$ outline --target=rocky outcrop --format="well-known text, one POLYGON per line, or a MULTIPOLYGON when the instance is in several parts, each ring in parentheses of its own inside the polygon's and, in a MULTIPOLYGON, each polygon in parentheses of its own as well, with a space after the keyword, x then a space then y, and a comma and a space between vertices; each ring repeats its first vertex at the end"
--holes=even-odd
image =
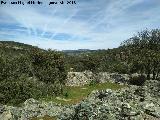
POLYGON ((53 102, 42 102, 35 100, 31 98, 31 99, 26 100, 23 105, 24 106, 19 107, 5 106, 5 109, 3 113, 1 115, 0 113, 0 118, 4 118, 0 120, 29 120, 34 117, 42 117, 46 115, 53 116, 57 116, 58 118, 60 114, 61 115, 64 116, 66 113, 68 116, 74 112, 74 109, 70 109, 73 107, 69 106, 71 107, 63 106, 59 105, 53 102), (62 114, 63 112, 63 115, 62 114))
POLYGON ((4 106, 0 107, 2 112, 0 114, 0 118, 4 118, 0 120, 27 120, 32 117, 41 117, 45 115, 53 116, 57 116, 57 120, 159 120, 160 118, 160 81, 152 80, 145 82, 144 86, 130 86, 124 89, 123 89, 116 91, 109 89, 98 91, 96 90, 91 93, 86 99, 75 105, 68 106, 64 106, 56 104, 52 102, 40 102, 36 100, 32 99, 27 100, 23 105, 22 107, 18 107, 4 106))
POLYGON ((128 81, 130 76, 127 74, 110 73, 106 72, 101 72, 96 74, 96 75, 92 73, 93 72, 87 71, 83 71, 85 72, 69 72, 67 78, 66 83, 67 81, 66 85, 69 86, 82 86, 86 84, 88 84, 92 81, 96 79, 97 81, 101 83, 110 82, 122 84, 127 84, 128 81), (96 76, 96 78, 94 77, 96 76))
POLYGON ((81 86, 87 84, 89 84, 93 79, 93 73, 88 71, 84 71, 86 72, 69 72, 67 76, 66 85, 69 86, 81 86))
MULTIPOLYGON (((80 103, 75 107, 75 114, 71 116, 72 120, 89 120, 87 119, 96 120, 146 120, 159 120, 160 118, 160 97, 159 95, 160 91, 159 86, 160 88, 160 82, 156 81, 147 81, 143 87, 131 86, 125 89, 117 91, 113 91, 109 89, 100 91, 94 91, 90 94, 88 98, 80 103)), ((68 118, 65 119, 68 120, 68 118)))

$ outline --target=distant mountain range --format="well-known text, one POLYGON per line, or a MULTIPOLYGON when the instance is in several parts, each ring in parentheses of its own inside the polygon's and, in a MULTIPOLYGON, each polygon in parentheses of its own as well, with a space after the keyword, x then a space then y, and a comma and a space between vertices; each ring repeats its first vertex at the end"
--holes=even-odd
POLYGON ((68 55, 76 55, 86 53, 90 53, 98 51, 102 51, 103 49, 96 50, 84 49, 79 49, 75 50, 63 50, 61 51, 68 55))
MULTIPOLYGON (((1 49, 5 49, 6 53, 7 51, 11 51, 14 52, 12 51, 16 52, 15 51, 19 53, 20 51, 24 51, 34 49, 41 49, 36 46, 34 46, 22 43, 11 41, 0 41, 0 47, 1 49)), ((97 50, 83 49, 79 49, 75 50, 62 50, 62 52, 68 55, 77 55, 85 53, 89 53, 97 51, 101 51, 102 50, 97 50)))

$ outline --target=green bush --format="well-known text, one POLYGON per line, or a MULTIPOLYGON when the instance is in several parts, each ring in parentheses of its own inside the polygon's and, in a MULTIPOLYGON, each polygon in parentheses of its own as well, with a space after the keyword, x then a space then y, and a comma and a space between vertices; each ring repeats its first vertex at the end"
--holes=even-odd
POLYGON ((15 105, 25 101, 26 99, 33 98, 37 99, 50 95, 52 96, 61 94, 63 91, 63 85, 64 85, 67 73, 65 69, 64 59, 62 54, 59 52, 48 50, 48 51, 36 49, 31 51, 26 54, 20 54, 16 56, 12 57, 6 56, 4 54, 0 56, 0 103, 7 104, 7 103, 11 103, 15 105))
POLYGON ((65 98, 68 98, 69 95, 68 92, 65 92, 64 94, 65 98))
POLYGON ((144 85, 145 80, 146 82, 146 77, 143 75, 139 75, 141 76, 135 76, 130 78, 129 83, 129 84, 134 85, 140 86, 144 85))
POLYGON ((0 82, 0 103, 5 104, 10 103, 8 104, 18 105, 18 104, 23 102, 27 99, 31 98, 38 99, 44 97, 46 97, 48 95, 54 95, 54 88, 49 87, 52 85, 49 85, 37 80, 34 78, 29 78, 26 76, 22 76, 24 77, 20 77, 18 80, 14 81, 10 81, 6 80, 0 82))
POLYGON ((1 56, 0 59, 0 81, 3 80, 3 76, 4 72, 3 73, 5 65, 3 58, 2 60, 2 58, 1 56))
POLYGON ((30 55, 33 67, 33 72, 34 70, 33 74, 40 80, 46 83, 56 83, 58 80, 58 83, 62 83, 63 84, 67 74, 65 70, 65 66, 63 58, 63 55, 61 53, 49 50, 47 51, 42 51, 36 50, 32 52, 31 55, 30 55))
POLYGON ((97 80, 92 80, 89 84, 89 86, 93 86, 99 83, 99 81, 97 80))
POLYGON ((10 58, 2 58, 1 56, 0 61, 0 81, 3 80, 14 80, 18 79, 21 75, 25 74, 27 75, 31 75, 31 71, 30 64, 31 64, 27 56, 23 55, 21 55, 16 57, 10 58))
POLYGON ((28 80, 23 80, 11 81, 5 80, 1 82, 0 83, 0 94, 4 95, 6 97, 1 96, 4 98, 0 99, 0 103, 6 104, 9 103, 17 104, 22 102, 29 98, 33 98, 31 97, 35 98, 35 93, 38 94, 36 88, 35 90, 35 85, 30 82, 26 81, 28 80))
POLYGON ((113 63, 110 63, 110 72, 118 72, 120 74, 128 74, 129 72, 129 65, 125 63, 121 62, 117 62, 113 63))

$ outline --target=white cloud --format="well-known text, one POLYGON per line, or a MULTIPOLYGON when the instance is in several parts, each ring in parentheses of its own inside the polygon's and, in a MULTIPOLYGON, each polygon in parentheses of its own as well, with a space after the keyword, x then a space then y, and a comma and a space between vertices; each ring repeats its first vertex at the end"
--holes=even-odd
POLYGON ((0 8, 0 15, 3 15, 0 18, 0 24, 19 25, 19 27, 23 27, 27 29, 21 31, 20 28, 11 29, 8 33, 8 31, 0 28, 0 36, 6 32, 6 34, 17 35, 16 41, 24 42, 29 44, 38 45, 43 48, 64 49, 76 49, 83 48, 96 49, 111 48, 116 47, 124 40, 130 37, 139 30, 146 28, 154 28, 155 26, 159 27, 160 24, 157 22, 160 20, 159 13, 160 5, 148 10, 136 12, 135 14, 134 10, 129 12, 129 9, 134 6, 136 10, 138 4, 144 3, 145 8, 145 0, 133 0, 135 1, 127 0, 118 0, 114 1, 110 0, 103 0, 99 1, 95 0, 91 0, 87 2, 86 0, 78 0, 77 5, 67 6, 61 6, 63 5, 55 6, 50 6, 46 5, 42 6, 28 6, 30 5, 11 7, 12 6, 7 6, 0 8), (71 35, 70 39, 63 40, 56 40, 55 36, 60 33, 71 35), (11 30, 15 30, 12 33, 11 30), (84 38, 88 38, 85 41, 84 38))

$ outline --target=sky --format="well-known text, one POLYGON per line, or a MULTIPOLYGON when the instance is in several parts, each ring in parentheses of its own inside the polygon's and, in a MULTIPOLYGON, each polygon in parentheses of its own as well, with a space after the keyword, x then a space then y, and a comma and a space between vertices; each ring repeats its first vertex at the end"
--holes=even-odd
POLYGON ((155 29, 160 27, 160 0, 75 0, 76 4, 66 4, 68 0, 64 0, 64 4, 55 4, 49 5, 50 2, 59 2, 63 0, 39 0, 44 4, 38 5, 37 2, 38 0, 35 0, 36 5, 27 4, 27 0, 21 0, 25 5, 12 5, 9 3, 18 0, 4 0, 2 1, 7 2, 7 4, 0 4, 0 40, 14 41, 33 45, 42 48, 47 49, 49 48, 58 50, 91 49, 102 49, 115 48, 119 46, 121 42, 135 35, 136 33, 145 29, 155 29))

